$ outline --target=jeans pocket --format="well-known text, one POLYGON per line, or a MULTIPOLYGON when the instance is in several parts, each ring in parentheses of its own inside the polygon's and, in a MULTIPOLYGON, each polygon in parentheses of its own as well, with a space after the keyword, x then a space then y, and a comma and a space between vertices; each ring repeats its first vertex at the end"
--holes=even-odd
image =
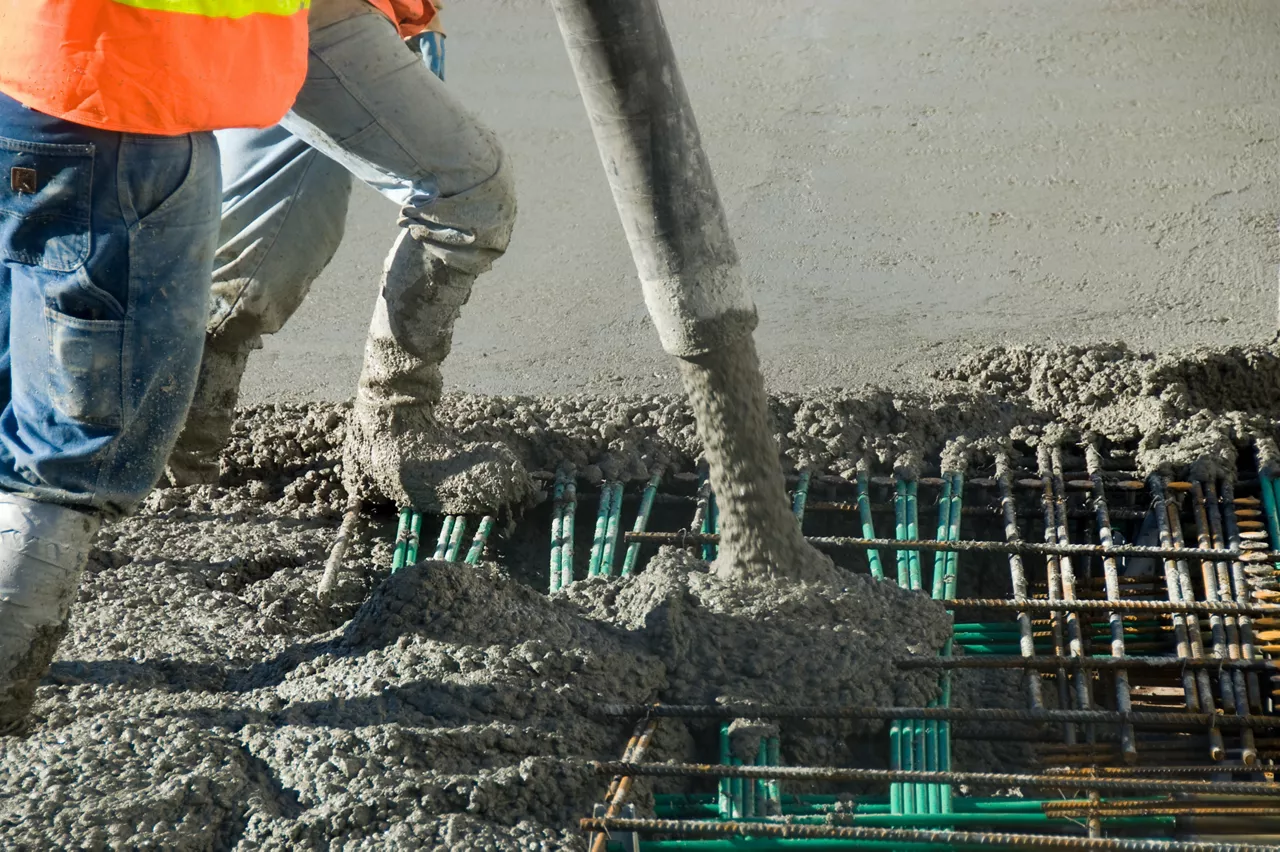
POLYGON ((47 336, 47 361, 41 373, 46 377, 50 405, 64 417, 72 421, 103 427, 118 427, 123 421, 123 355, 127 321, 79 319, 46 306, 44 311, 47 336))
POLYGON ((85 264, 91 249, 91 216, 94 146, 90 144, 53 144, 29 142, 0 137, 0 258, 57 272, 75 272, 85 264))

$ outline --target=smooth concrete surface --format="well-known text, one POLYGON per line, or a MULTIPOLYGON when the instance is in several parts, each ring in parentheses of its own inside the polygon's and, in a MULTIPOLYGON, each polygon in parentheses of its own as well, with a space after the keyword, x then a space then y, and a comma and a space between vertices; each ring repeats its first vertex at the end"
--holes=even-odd
MULTIPOLYGON (((1271 0, 860 0, 666 0, 665 13, 762 319, 757 338, 771 388, 911 383, 977 347, 1004 342, 1080 343, 1115 339, 1153 350, 1269 339, 1275 331, 1280 187, 1280 3, 1271 0)), ((460 323, 445 375, 451 387, 483 393, 553 393, 673 390, 677 374, 652 331, 551 10, 543 0, 457 0, 447 8, 449 83, 501 134, 517 169, 521 213, 510 252, 478 285, 460 323)), ((381 264, 395 231, 393 206, 361 187, 353 199, 346 243, 299 313, 250 363, 245 401, 348 397, 353 391, 381 264)))

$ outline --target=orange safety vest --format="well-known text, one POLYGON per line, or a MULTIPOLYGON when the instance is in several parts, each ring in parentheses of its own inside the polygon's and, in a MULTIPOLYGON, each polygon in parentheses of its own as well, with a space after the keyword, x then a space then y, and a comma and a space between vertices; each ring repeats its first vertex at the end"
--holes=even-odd
POLYGON ((0 91, 31 109, 83 125, 109 130, 164 135, 237 127, 268 127, 279 121, 292 105, 305 77, 307 62, 307 10, 311 0, 0 0, 0 91))

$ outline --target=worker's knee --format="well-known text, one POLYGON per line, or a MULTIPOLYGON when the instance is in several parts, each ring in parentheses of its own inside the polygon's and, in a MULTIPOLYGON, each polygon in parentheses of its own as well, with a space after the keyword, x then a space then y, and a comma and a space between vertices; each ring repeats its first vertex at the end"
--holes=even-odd
POLYGON ((513 230, 517 209, 514 177, 507 158, 503 156, 495 173, 486 180, 468 190, 448 197, 431 199, 420 205, 408 205, 403 208, 399 223, 432 253, 450 266, 473 275, 483 273, 506 250, 513 230))

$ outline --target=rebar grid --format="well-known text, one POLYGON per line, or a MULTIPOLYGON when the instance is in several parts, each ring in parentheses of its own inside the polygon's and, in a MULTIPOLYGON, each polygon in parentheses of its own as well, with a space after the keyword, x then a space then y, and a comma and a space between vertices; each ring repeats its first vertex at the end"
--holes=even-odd
MULTIPOLYGON (((1207 780, 1210 775, 1256 777, 1280 756, 1280 739, 1257 731, 1280 731, 1266 676, 1274 675, 1280 697, 1280 664, 1265 657, 1280 648, 1280 551, 1280 485, 1264 471, 1255 478, 1169 480, 1118 469, 1092 436, 1077 446, 1045 444, 1018 458, 1012 448, 994 455, 994 475, 876 476, 865 459, 850 480, 805 470, 790 478, 792 510, 803 526, 838 533, 806 536, 811 543, 863 563, 874 578, 930 593, 952 611, 978 611, 986 621, 955 625, 955 641, 966 653, 899 660, 899 668, 937 670, 1022 669, 1028 709, 950 707, 945 699, 927 707, 605 706, 599 715, 642 719, 878 719, 892 722, 891 770, 808 767, 597 764, 597 769, 651 776, 720 778, 725 791, 733 779, 887 784, 889 797, 851 817, 816 805, 788 804, 780 816, 735 823, 742 811, 711 804, 658 811, 673 816, 716 815, 713 825, 745 827, 742 838, 783 837, 760 829, 761 822, 786 819, 791 829, 885 831, 887 835, 805 834, 861 846, 1002 845, 1153 849, 1243 849, 1272 847, 1106 838, 1103 829, 1177 833, 1173 818, 1280 819, 1280 786, 1269 782, 1207 780), (1057 734, 1060 745, 1044 744, 1059 764, 1037 774, 952 772, 947 760, 951 722, 1033 723, 1041 736, 1057 734), (1012 812, 986 816, 942 807, 941 791, 995 784, 1080 790, 1081 799, 1044 805, 1044 834, 1011 835, 958 829, 1022 825, 1012 812), (998 555, 1008 560, 1009 598, 964 597, 954 564, 960 553, 998 555), (1107 800, 1110 791, 1172 795, 1231 794, 1234 801, 1107 800), (992 518, 994 538, 959 537, 960 517, 992 518), (1045 709, 1044 678, 1058 691, 1058 709, 1045 709), (876 525, 887 522, 892 539, 876 536, 876 525)), ((627 574, 644 568, 631 558, 645 544, 698 548, 709 559, 718 543, 715 498, 702 476, 695 493, 663 494, 659 476, 627 498, 641 503, 633 529, 616 537, 627 545, 627 574), (693 504, 693 522, 676 531, 648 531, 653 508, 693 504)), ((602 825, 689 825, 685 820, 596 820, 602 825)), ((622 496, 605 490, 601 500, 615 517, 622 496)), ((968 726, 966 739, 1003 737, 968 726)), ((669 840, 652 848, 684 848, 669 840)))

